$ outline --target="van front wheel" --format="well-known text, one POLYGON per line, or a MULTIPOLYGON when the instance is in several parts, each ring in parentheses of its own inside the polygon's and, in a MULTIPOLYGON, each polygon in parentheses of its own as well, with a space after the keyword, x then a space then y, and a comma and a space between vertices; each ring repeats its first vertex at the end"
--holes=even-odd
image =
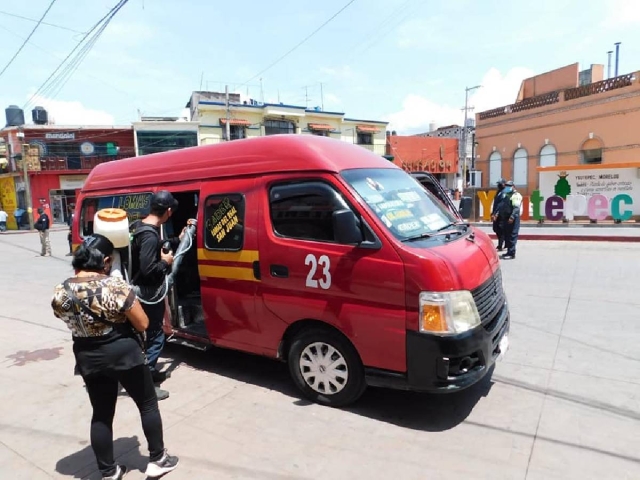
POLYGON ((308 398, 317 403, 333 407, 345 406, 354 402, 361 396, 366 387, 363 367, 359 357, 353 346, 339 334, 324 329, 314 329, 303 332, 294 338, 288 356, 288 362, 291 375, 296 385, 304 394, 308 398))

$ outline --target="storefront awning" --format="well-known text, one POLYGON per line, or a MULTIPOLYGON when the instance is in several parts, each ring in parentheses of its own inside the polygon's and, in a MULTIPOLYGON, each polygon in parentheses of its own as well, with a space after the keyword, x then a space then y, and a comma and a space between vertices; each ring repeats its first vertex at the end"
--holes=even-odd
POLYGON ((358 125, 356 128, 358 133, 377 133, 380 131, 377 127, 365 125, 358 125))
POLYGON ((333 129, 335 128, 328 124, 309 123, 308 126, 309 130, 324 131, 330 131, 335 130, 333 129))
MULTIPOLYGON (((242 119, 230 119, 229 122, 230 125, 245 126, 250 126, 252 123, 250 121, 242 119)), ((222 125, 226 125, 226 118, 222 118, 221 117, 220 122, 222 125)))

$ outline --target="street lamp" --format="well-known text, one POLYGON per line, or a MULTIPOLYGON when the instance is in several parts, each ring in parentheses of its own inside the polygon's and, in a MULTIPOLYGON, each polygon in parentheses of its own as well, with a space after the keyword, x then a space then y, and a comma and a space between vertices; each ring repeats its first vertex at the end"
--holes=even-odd
POLYGON ((469 92, 482 87, 482 85, 479 85, 471 87, 465 87, 465 92, 464 122, 462 132, 462 142, 461 149, 463 157, 463 162, 462 183, 461 194, 464 194, 464 189, 466 185, 467 163, 467 135, 468 131, 467 127, 468 113, 469 108, 468 103, 469 92))
MULTIPOLYGON (((23 142, 25 136, 22 127, 18 127, 17 137, 21 145, 22 159, 22 163, 25 187, 25 200, 27 213, 29 221, 29 226, 30 230, 33 230, 34 226, 31 193, 30 182, 28 174, 27 157, 27 150, 28 146, 23 142)), ((18 227, 19 230, 19 224, 18 227)))

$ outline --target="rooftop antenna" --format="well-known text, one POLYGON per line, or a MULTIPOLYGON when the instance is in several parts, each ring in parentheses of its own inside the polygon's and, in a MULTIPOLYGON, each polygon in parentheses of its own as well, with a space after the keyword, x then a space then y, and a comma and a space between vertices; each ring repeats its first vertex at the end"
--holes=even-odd
POLYGON ((262 76, 260 79, 260 85, 261 99, 261 103, 264 104, 264 94, 263 87, 262 76))
POLYGON ((323 90, 323 84, 324 83, 320 82, 320 86, 321 100, 321 107, 322 111, 324 111, 324 107, 323 90))
POLYGON ((199 90, 202 91, 202 87, 203 81, 204 72, 203 70, 201 74, 199 90))

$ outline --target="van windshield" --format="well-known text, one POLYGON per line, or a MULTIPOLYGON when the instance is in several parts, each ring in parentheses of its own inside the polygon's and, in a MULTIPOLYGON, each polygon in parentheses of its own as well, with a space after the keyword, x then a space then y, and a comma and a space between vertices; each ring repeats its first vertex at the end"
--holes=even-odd
POLYGON ((458 221, 440 201, 422 187, 419 182, 403 171, 398 169, 352 169, 341 172, 342 177, 351 185, 394 236, 400 240, 426 237, 458 221))

